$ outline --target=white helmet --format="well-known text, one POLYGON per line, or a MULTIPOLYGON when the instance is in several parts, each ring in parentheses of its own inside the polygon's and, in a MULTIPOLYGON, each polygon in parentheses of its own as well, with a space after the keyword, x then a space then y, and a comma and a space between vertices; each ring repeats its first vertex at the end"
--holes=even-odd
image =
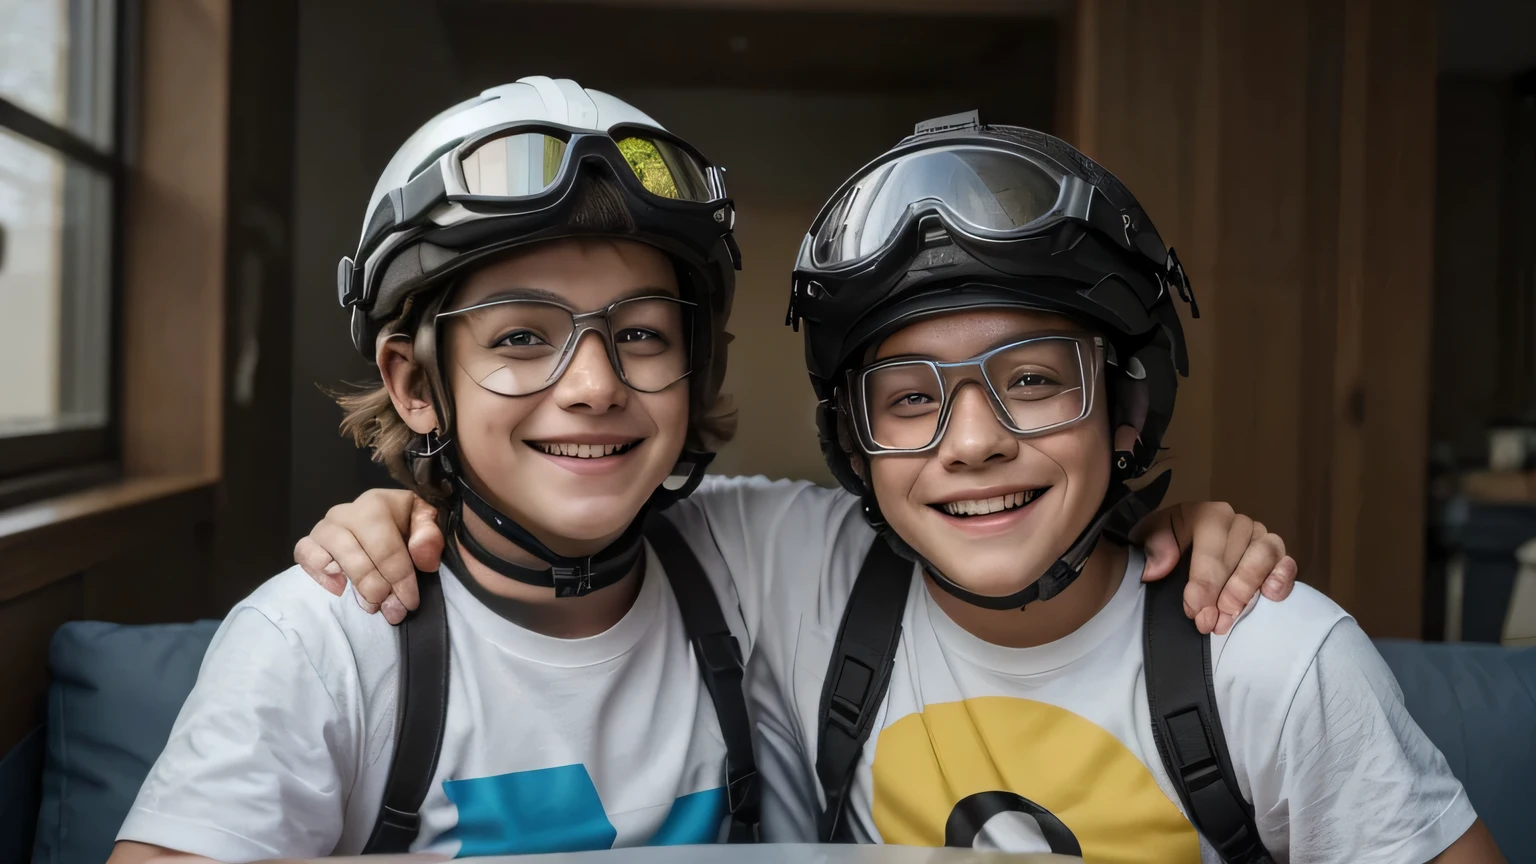
MULTIPOLYGON (((385 325, 408 313, 417 329, 417 351, 435 394, 440 429, 406 452, 408 469, 424 488, 452 481, 457 506, 470 506, 491 528, 549 564, 549 569, 531 569, 502 559, 459 535, 473 555, 505 575, 536 585, 555 586, 557 596, 579 596, 623 578, 642 549, 643 514, 618 540, 596 555, 576 559, 556 554, 505 514, 497 512, 455 467, 452 447, 452 403, 435 356, 435 312, 453 275, 486 256, 519 246, 576 235, 617 237, 647 243, 668 255, 676 267, 682 298, 694 305, 688 375, 692 410, 702 412, 714 403, 724 378, 725 334, 740 256, 733 237, 734 208, 724 189, 723 171, 640 111, 607 94, 583 89, 573 81, 531 77, 489 90, 432 118, 402 145, 386 167, 371 196, 356 254, 342 259, 338 268, 339 302, 352 309, 352 340, 363 356, 374 359, 376 336, 385 325), (593 171, 607 176, 620 191, 628 218, 596 229, 575 218, 577 180, 593 171), (426 302, 407 307, 409 297, 436 290, 426 302)), ((687 495, 699 483, 712 453, 686 449, 668 480, 652 494, 648 507, 663 507, 687 495)))
POLYGON ((709 405, 723 380, 724 326, 729 314, 740 257, 732 232, 735 208, 724 190, 723 171, 641 111, 608 94, 583 88, 572 80, 533 76, 488 90, 435 116, 409 137, 387 164, 370 198, 356 254, 342 259, 338 268, 338 296, 343 306, 351 308, 354 347, 372 360, 379 329, 400 314, 407 297, 444 283, 451 273, 487 255, 522 245, 588 232, 565 222, 575 181, 583 171, 604 171, 623 191, 634 228, 617 235, 657 247, 676 261, 685 298, 698 304, 701 324, 692 355, 696 393, 709 405))

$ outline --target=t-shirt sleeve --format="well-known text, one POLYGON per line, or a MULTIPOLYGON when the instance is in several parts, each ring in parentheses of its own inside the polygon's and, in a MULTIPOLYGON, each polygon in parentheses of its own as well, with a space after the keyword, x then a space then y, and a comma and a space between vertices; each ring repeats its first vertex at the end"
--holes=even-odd
POLYGON ((1477 815, 1440 752, 1409 715, 1396 680, 1374 646, 1352 618, 1342 618, 1327 634, 1286 709, 1271 764, 1250 774, 1257 821, 1266 844, 1281 862, 1427 862, 1442 852, 1471 827, 1477 815))
POLYGON ((776 680, 781 673, 776 664, 764 663, 758 666, 750 683, 755 694, 767 694, 757 699, 755 748, 762 791, 761 825, 764 841, 783 843, 814 843, 818 841, 818 821, 820 810, 817 779, 810 770, 804 737, 796 727, 792 707, 783 695, 789 691, 790 682, 776 680))
MULTIPOLYGON (((799 721, 798 698, 816 699, 816 693, 796 694, 795 653, 803 619, 814 629, 839 618, 857 568, 875 537, 851 494, 806 483, 755 478, 711 478, 688 502, 696 518, 704 521, 735 584, 746 625, 755 637, 745 682, 756 728, 757 755, 763 788, 762 826, 765 839, 781 842, 814 842, 820 808, 809 735, 799 721)), ((822 669, 831 657, 823 652, 805 661, 822 669)))
POLYGON ((758 633, 771 596, 780 606, 813 600, 833 552, 834 543, 862 542, 866 548, 872 536, 857 508, 857 499, 844 491, 824 488, 806 481, 770 480, 764 477, 709 477, 681 508, 682 518, 702 521, 730 572, 749 632, 758 633))
POLYGON ((153 765, 117 837, 231 862, 280 857, 313 857, 331 854, 340 837, 354 769, 357 733, 319 675, 300 634, 276 624, 261 609, 241 605, 226 619, 210 646, 194 688, 178 716, 164 751, 153 765))

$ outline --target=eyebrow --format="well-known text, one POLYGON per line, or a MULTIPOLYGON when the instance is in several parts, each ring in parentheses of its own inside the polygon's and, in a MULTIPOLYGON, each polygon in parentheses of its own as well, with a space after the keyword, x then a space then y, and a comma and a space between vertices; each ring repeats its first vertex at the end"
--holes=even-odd
MULTIPOLYGON (((508 301, 525 300, 551 303, 571 311, 571 307, 567 298, 558 293, 545 289, 521 286, 516 286, 499 290, 465 307, 459 311, 491 305, 508 301)), ((678 294, 675 289, 669 289, 659 286, 642 286, 630 290, 618 296, 604 305, 645 297, 661 296, 678 299, 678 294)))
POLYGON ((1090 337, 1094 335, 1086 331, 1056 329, 1031 331, 1021 334, 1016 334, 1001 338, 991 343, 987 347, 965 359, 957 360, 943 360, 936 355, 910 352, 871 360, 867 365, 900 361, 926 361, 942 364, 971 362, 979 357, 1003 347, 1023 342, 1055 337, 1064 338, 1077 338, 1090 337))

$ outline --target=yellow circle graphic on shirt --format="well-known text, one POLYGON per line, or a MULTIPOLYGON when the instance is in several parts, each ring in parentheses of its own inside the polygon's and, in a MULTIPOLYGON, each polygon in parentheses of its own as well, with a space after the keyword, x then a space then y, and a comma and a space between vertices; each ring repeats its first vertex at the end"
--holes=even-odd
POLYGON ((925 846, 970 845, 988 822, 1006 812, 1031 817, 1045 845, 1009 851, 1071 851, 1076 844, 1086 862, 1199 863, 1199 836, 1140 760, 1111 734, 1085 718, 1052 704, 1007 697, 980 697, 958 702, 931 705, 886 727, 878 737, 873 766, 873 821, 884 843, 925 846))

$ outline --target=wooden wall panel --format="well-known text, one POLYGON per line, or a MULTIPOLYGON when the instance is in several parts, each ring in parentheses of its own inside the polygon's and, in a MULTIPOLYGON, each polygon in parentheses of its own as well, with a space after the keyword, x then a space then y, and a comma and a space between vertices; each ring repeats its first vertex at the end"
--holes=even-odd
POLYGON ((0 755, 43 720, 49 643, 60 624, 83 618, 131 623, 186 620, 223 612, 209 603, 214 573, 212 542, 217 517, 215 492, 221 453, 224 216, 229 0, 179 0, 126 4, 135 14, 137 72, 128 127, 121 335, 122 416, 124 479, 82 492, 0 512, 0 684, 8 700, 0 711, 0 755))
POLYGON ((140 3, 142 41, 138 116, 131 127, 139 130, 128 172, 124 267, 123 339, 124 467, 129 474, 217 476, 221 454, 223 295, 228 74, 229 0, 179 0, 140 3))
POLYGON ((1166 463, 1176 471, 1171 500, 1226 499, 1285 537, 1307 580, 1335 596, 1375 636, 1418 635, 1422 585, 1434 164, 1435 6, 1429 0, 1269 3, 1256 0, 1079 0, 1073 12, 1067 136, 1128 182, 1187 266, 1203 315, 1187 323, 1193 376, 1182 385, 1166 463))

